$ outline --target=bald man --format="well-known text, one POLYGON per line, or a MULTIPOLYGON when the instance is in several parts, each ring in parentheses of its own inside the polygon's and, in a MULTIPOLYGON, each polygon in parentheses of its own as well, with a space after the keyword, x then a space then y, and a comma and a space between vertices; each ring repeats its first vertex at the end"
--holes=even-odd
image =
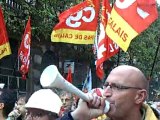
POLYGON ((115 108, 113 111, 111 107, 111 109, 107 114, 107 115, 110 119, 111 120, 157 120, 156 116, 148 105, 144 104, 144 102, 148 96, 148 82, 144 75, 138 68, 131 66, 125 65, 121 65, 112 70, 107 79, 104 85, 104 95, 109 102, 116 107, 115 108))
POLYGON ((142 72, 137 68, 132 66, 126 65, 122 65, 113 69, 108 76, 105 82, 104 87, 104 93, 103 98, 99 99, 100 98, 93 98, 93 101, 91 100, 92 107, 84 102, 79 103, 78 107, 75 111, 71 112, 71 116, 73 120, 88 120, 99 115, 105 114, 104 113, 104 109, 105 103, 104 105, 104 100, 106 100, 110 102, 110 108, 109 112, 105 113, 108 117, 107 120, 158 120, 155 115, 151 108, 146 104, 144 104, 144 102, 148 96, 148 89, 149 83, 142 72), (94 107, 92 106, 97 105, 94 107))

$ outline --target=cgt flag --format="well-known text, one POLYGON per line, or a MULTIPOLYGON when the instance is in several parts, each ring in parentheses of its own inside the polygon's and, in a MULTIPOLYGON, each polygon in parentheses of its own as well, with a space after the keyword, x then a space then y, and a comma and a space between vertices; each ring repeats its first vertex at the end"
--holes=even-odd
POLYGON ((134 38, 150 26, 152 22, 154 22, 158 17, 158 13, 156 5, 156 1, 154 0, 116 0, 116 1, 112 10, 110 18, 106 28, 106 32, 111 39, 116 43, 117 43, 119 47, 120 47, 126 52, 132 39, 134 38))
POLYGON ((85 0, 85 1, 65 11, 59 15, 59 23, 54 27, 52 32, 51 35, 51 41, 54 42, 61 42, 77 44, 93 44, 95 36, 97 25, 99 6, 99 0, 85 0))
POLYGON ((119 47, 106 35, 105 30, 107 23, 109 16, 110 18, 111 7, 109 3, 109 0, 103 0, 102 3, 102 12, 100 24, 100 32, 99 36, 98 43, 96 41, 94 42, 98 44, 96 46, 97 52, 96 69, 96 73, 99 78, 102 79, 104 78, 103 63, 106 60, 113 56, 119 51, 119 47))
POLYGON ((11 54, 10 44, 9 43, 6 29, 5 24, 5 23, 2 10, 1 5, 0 7, 0 59, 3 58, 3 57, 11 54))
POLYGON ((19 59, 20 57, 21 64, 20 71, 22 75, 22 79, 26 80, 26 75, 28 71, 30 62, 30 51, 31 37, 31 30, 30 17, 29 17, 26 27, 24 34, 22 38, 22 40, 18 53, 19 59))

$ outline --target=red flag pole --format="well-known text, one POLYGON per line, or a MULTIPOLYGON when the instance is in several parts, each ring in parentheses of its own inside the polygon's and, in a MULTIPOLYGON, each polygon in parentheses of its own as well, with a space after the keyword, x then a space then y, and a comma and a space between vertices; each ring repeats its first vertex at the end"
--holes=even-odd
POLYGON ((22 75, 22 79, 26 80, 24 79, 26 79, 26 74, 28 73, 30 62, 30 51, 31 37, 31 30, 30 17, 29 17, 25 30, 24 34, 22 38, 22 40, 18 53, 19 59, 20 57, 21 64, 20 71, 22 75))
MULTIPOLYGON (((98 15, 98 21, 96 22, 98 22, 97 26, 97 30, 95 39, 94 43, 95 41, 94 45, 95 49, 94 47, 95 52, 94 53, 96 54, 95 57, 96 62, 98 58, 97 59, 98 46, 98 42, 100 31, 100 21, 102 9, 102 0, 100 0, 99 8, 98 15)), ((96 66, 96 74, 97 72, 97 64, 96 66)), ((95 64, 96 64, 96 63, 95 62, 95 64)), ((99 76, 98 75, 98 77, 99 77, 99 76)))
POLYGON ((151 79, 153 71, 155 64, 158 53, 160 45, 160 38, 157 39, 159 40, 158 44, 155 54, 154 60, 153 63, 151 70, 151 72, 149 76, 149 79, 151 79))

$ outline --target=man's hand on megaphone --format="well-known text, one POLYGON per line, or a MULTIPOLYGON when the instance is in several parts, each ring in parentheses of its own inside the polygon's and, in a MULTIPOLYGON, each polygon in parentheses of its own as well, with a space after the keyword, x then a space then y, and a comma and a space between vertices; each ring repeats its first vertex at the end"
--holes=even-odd
POLYGON ((79 100, 78 107, 74 110, 76 111, 71 112, 71 114, 74 120, 89 120, 93 118, 95 118, 103 114, 104 113, 105 103, 105 99, 102 99, 104 98, 97 96, 99 95, 89 93, 88 95, 89 99, 89 101, 87 102, 81 99, 79 100))

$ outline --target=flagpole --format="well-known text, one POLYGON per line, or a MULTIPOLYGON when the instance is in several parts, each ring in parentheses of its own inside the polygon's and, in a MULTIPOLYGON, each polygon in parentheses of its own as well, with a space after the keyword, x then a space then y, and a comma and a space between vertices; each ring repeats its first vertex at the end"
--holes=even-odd
MULTIPOLYGON (((29 96, 34 92, 34 88, 33 75, 33 63, 32 56, 31 47, 32 43, 31 45, 32 42, 30 44, 30 51, 29 49, 30 53, 30 57, 29 60, 30 58, 30 63, 28 73, 28 80, 26 81, 27 87, 26 86, 27 96, 29 96)), ((32 35, 31 33, 31 38, 30 39, 32 40, 32 35)), ((29 18, 30 20, 30 15, 29 18)))
MULTIPOLYGON (((98 21, 97 28, 95 41, 96 49, 96 58, 95 58, 97 61, 97 54, 98 50, 97 52, 98 48, 98 43, 100 32, 100 24, 101 20, 102 8, 102 1, 104 0, 100 0, 100 2, 98 14, 98 21)), ((97 76, 98 79, 96 79, 96 87, 99 87, 97 86, 98 82, 99 80, 100 82, 99 78, 97 76)), ((103 82, 103 81, 102 80, 102 82, 103 82)))
POLYGON ((116 0, 112 0, 112 9, 113 7, 113 6, 116 0))
POLYGON ((33 66, 32 57, 30 57, 30 68, 28 74, 28 80, 26 80, 26 88, 27 96, 30 96, 34 91, 33 77, 33 73, 32 75, 33 71, 33 66))
POLYGON ((120 57, 120 47, 119 49, 117 61, 117 67, 119 65, 120 57))
POLYGON ((100 32, 100 22, 102 10, 102 0, 100 0, 100 5, 99 9, 100 7, 98 14, 98 23, 97 28, 96 41, 97 39, 96 43, 98 43, 99 36, 100 32))
POLYGON ((153 63, 151 70, 150 76, 149 77, 151 78, 155 64, 158 53, 160 44, 160 39, 159 37, 158 47, 157 45, 156 53, 153 63))

